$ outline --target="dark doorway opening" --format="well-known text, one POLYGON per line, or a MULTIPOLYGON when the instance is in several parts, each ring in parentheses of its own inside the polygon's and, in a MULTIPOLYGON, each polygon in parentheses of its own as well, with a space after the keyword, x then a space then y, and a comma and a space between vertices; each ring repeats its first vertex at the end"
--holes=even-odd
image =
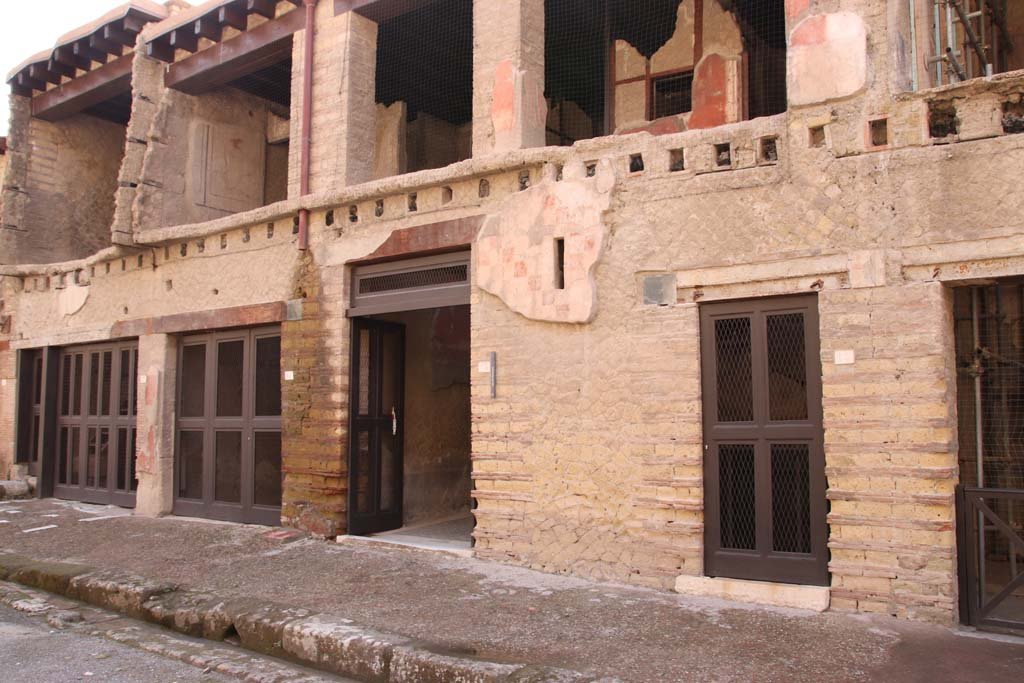
POLYGON ((815 295, 710 304, 701 307, 701 342, 705 456, 705 573, 714 576, 810 585, 828 585, 827 512, 823 440, 818 315, 815 295))
POLYGON ((379 534, 378 539, 422 546, 457 550, 470 548, 473 523, 471 514, 470 403, 470 306, 456 305, 380 314, 353 319, 352 374, 352 433, 350 451, 349 533, 354 534, 379 534))

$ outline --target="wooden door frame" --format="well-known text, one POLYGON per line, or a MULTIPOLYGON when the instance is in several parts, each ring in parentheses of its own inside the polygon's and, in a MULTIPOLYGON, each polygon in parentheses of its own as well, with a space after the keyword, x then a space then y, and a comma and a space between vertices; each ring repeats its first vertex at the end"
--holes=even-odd
POLYGON ((404 500, 405 360, 406 344, 404 324, 355 316, 351 321, 349 415, 347 522, 347 533, 351 535, 365 535, 400 528, 404 517, 404 500), (396 455, 396 471, 395 495, 397 499, 397 511, 385 515, 378 510, 379 506, 381 460, 380 455, 380 430, 386 417, 381 400, 383 336, 380 332, 388 329, 398 332, 401 351, 395 375, 398 379, 396 394, 397 427, 395 435, 396 455), (355 463, 359 433, 369 429, 369 448, 374 455, 371 481, 375 509, 367 516, 357 514, 355 477, 356 473, 355 463), (358 398, 360 394, 360 331, 365 328, 370 331, 369 377, 368 406, 378 415, 360 416, 358 398))
POLYGON ((178 342, 177 357, 178 379, 175 399, 176 411, 174 441, 173 514, 236 522, 278 526, 281 522, 281 506, 256 505, 255 500, 255 435, 260 432, 282 432, 280 416, 255 416, 256 348, 259 338, 281 337, 280 325, 265 326, 214 331, 196 335, 182 336, 178 342), (216 416, 217 356, 220 342, 243 341, 241 416, 216 416), (216 500, 216 434, 223 431, 238 431, 242 438, 239 467, 239 503, 216 500), (185 379, 181 376, 185 347, 204 346, 205 359, 203 396, 204 404, 203 416, 181 416, 181 402, 185 379), (203 433, 202 478, 203 491, 200 499, 180 497, 180 459, 181 433, 186 431, 203 433))
POLYGON ((704 543, 705 573, 710 576, 814 585, 828 585, 827 510, 824 449, 819 317, 816 294, 807 294, 702 304, 700 308, 700 336, 704 459, 704 543), (807 444, 809 449, 809 507, 811 555, 771 551, 771 485, 770 456, 763 451, 772 443, 807 444), (807 390, 807 420, 772 422, 767 414, 768 361, 766 331, 766 316, 798 312, 804 313, 804 342, 807 390), (722 549, 721 542, 719 459, 717 445, 722 442, 754 444, 755 492, 768 490, 768 500, 756 505, 755 519, 759 519, 755 534, 757 550, 722 549), (717 359, 714 323, 719 318, 744 318, 751 319, 751 369, 753 420, 748 422, 722 423, 717 422, 717 359))
MULTIPOLYGON (((129 472, 136 452, 130 446, 137 427, 137 368, 138 340, 122 340, 85 345, 64 347, 58 350, 52 371, 57 380, 56 386, 62 388, 65 384, 64 358, 69 358, 73 368, 76 355, 82 358, 81 384, 70 387, 79 393, 82 411, 76 415, 70 412, 64 416, 62 398, 54 392, 54 446, 49 448, 43 443, 43 453, 52 453, 53 464, 52 493, 56 497, 98 504, 110 504, 126 507, 135 507, 136 491, 127 471, 125 477, 125 490, 117 489, 117 441, 120 430, 126 430, 126 467, 129 472), (100 488, 98 476, 94 486, 87 486, 88 434, 90 429, 97 429, 97 447, 102 429, 108 432, 107 453, 107 487, 100 488), (89 371, 94 353, 102 361, 104 353, 111 353, 109 414, 102 414, 103 392, 97 393, 97 413, 91 415, 89 405, 92 389, 89 371), (81 478, 79 484, 61 483, 61 431, 66 428, 71 435, 76 427, 78 431, 78 455, 81 478), (122 355, 126 350, 129 354, 128 381, 128 406, 126 415, 120 415, 122 355)), ((72 406, 75 400, 73 393, 69 393, 68 400, 72 406)), ((44 361, 44 374, 51 371, 44 361)), ((99 375, 101 384, 103 380, 101 368, 99 375)), ((72 445, 69 436, 68 449, 72 445)))

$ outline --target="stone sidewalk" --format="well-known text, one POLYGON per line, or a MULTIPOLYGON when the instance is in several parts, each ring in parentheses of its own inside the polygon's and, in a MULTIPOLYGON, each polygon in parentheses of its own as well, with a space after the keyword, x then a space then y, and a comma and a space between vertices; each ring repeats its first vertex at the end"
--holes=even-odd
POLYGON ((40 560, 66 562, 126 572, 213 593, 219 597, 255 599, 349 619, 360 627, 401 636, 450 652, 494 662, 543 666, 636 682, 705 680, 738 681, 902 680, 906 681, 1018 680, 1024 677, 1024 640, 959 633, 949 629, 879 617, 760 608, 547 574, 470 559, 355 540, 336 543, 300 537, 282 539, 264 527, 228 525, 193 520, 136 518, 116 509, 46 500, 0 503, 0 551, 40 560))

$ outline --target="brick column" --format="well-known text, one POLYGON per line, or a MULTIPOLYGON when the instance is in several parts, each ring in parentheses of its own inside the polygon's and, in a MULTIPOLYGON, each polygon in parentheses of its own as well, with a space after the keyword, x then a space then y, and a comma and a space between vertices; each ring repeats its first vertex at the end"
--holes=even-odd
POLYGON ((473 156, 477 157, 518 149, 545 146, 547 108, 544 94, 544 0, 474 0, 473 156))
POLYGON ((176 405, 177 345, 175 336, 163 334, 140 336, 137 385, 138 397, 136 467, 138 486, 135 514, 154 517, 172 512, 174 494, 174 430, 176 405))
POLYGON ((833 609, 882 613, 949 624, 954 618, 957 601, 954 488, 958 479, 956 420, 954 333, 949 292, 940 282, 822 291, 820 299, 826 468, 828 487, 833 609), (836 364, 836 351, 853 351, 853 363, 836 364))
MULTIPOLYGON (((376 117, 376 72, 377 24, 353 11, 334 16, 334 2, 322 0, 317 5, 313 75, 313 105, 310 188, 312 192, 321 192, 335 187, 359 184, 373 179, 376 117)), ((305 30, 295 33, 293 49, 291 124, 289 152, 289 197, 299 196, 302 95, 305 30)))

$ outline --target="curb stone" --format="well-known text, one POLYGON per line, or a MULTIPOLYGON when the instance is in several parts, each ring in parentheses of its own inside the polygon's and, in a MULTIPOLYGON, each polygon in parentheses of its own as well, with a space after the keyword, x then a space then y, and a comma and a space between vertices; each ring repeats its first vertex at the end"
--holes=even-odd
POLYGON ((0 578, 108 609, 136 619, 147 621, 189 636, 221 641, 236 637, 245 649, 341 675, 375 683, 615 683, 614 679, 597 679, 579 672, 555 668, 493 662, 459 655, 425 642, 363 628, 344 618, 251 599, 222 599, 213 594, 111 570, 99 570, 83 565, 39 561, 13 554, 0 554, 0 578))

